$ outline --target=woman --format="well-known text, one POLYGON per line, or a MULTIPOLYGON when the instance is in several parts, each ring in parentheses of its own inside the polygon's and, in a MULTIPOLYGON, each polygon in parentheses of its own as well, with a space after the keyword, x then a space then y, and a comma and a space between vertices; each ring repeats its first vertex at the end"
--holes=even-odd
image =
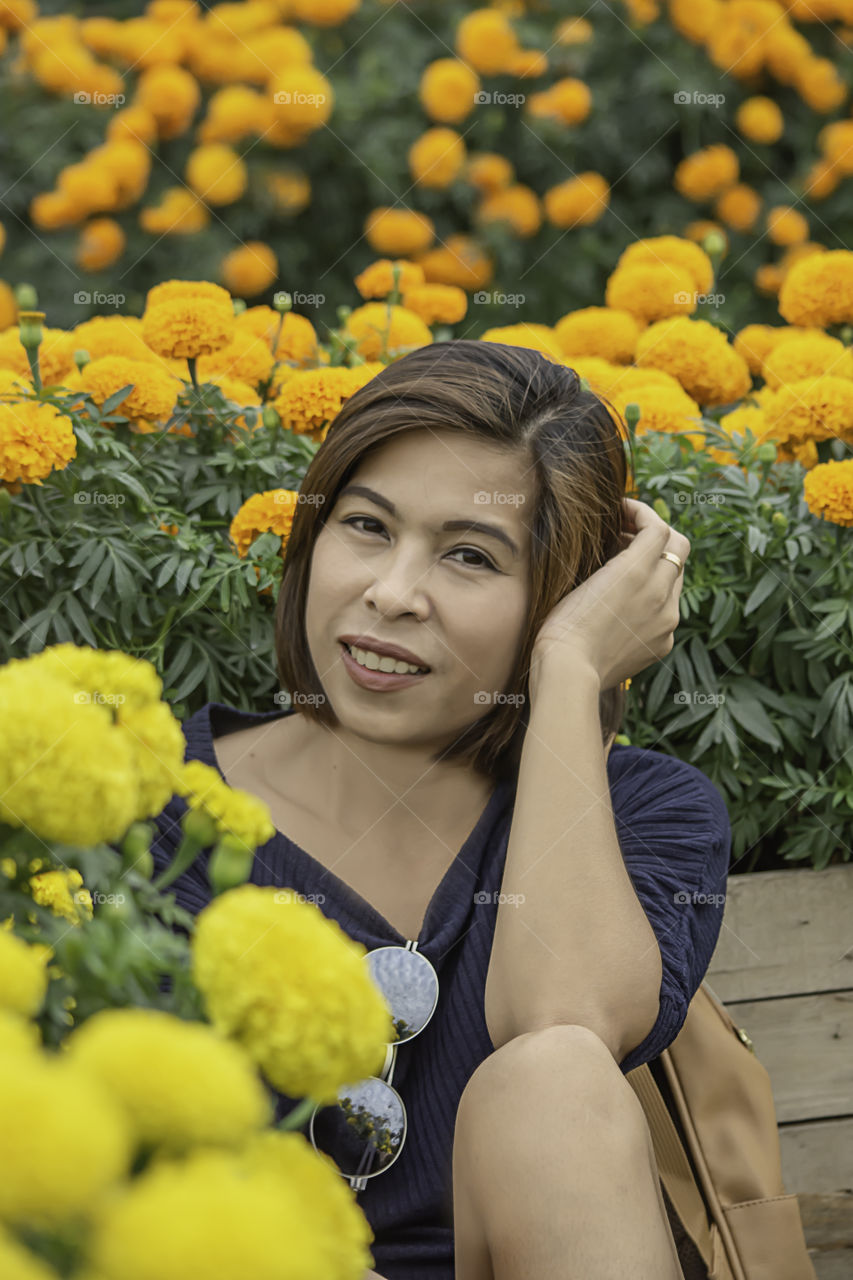
MULTIPOLYGON (((644 1114, 624 1074, 670 1045, 705 974, 718 936, 730 846, 729 821, 721 795, 701 771, 662 752, 617 744, 625 680, 670 653, 689 542, 642 503, 626 501, 625 439, 609 409, 571 370, 527 349, 463 340, 422 347, 387 367, 345 403, 308 470, 287 548, 276 618, 277 675, 293 704, 251 714, 210 703, 185 723, 189 757, 216 764, 228 782, 267 802, 278 833, 256 855, 251 880, 302 892, 369 950, 415 943, 439 974, 436 1013, 414 1041, 400 1046, 393 1083, 405 1101, 409 1130, 398 1159, 357 1193, 374 1231, 374 1274, 392 1280, 501 1280, 628 1275, 655 1280, 705 1275, 663 1199, 644 1114)), ((203 857, 174 884, 180 903, 197 912, 210 898, 203 857)), ((158 866, 171 858, 183 802, 175 798, 159 820, 158 866)))

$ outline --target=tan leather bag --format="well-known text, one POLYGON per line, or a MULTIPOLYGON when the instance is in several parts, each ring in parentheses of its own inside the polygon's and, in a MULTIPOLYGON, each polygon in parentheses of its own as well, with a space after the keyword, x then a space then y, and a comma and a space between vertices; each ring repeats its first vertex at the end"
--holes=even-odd
POLYGON ((651 1134, 660 1178, 683 1226, 701 1254, 711 1280, 817 1280, 808 1254, 796 1195, 784 1192, 776 1115, 770 1079, 745 1032, 738 1027, 705 982, 689 1004, 687 1017, 677 1037, 660 1058, 684 1138, 684 1145, 649 1066, 645 1064, 625 1074, 644 1108, 651 1134), (685 1150, 686 1145, 696 1171, 695 1177, 685 1150))

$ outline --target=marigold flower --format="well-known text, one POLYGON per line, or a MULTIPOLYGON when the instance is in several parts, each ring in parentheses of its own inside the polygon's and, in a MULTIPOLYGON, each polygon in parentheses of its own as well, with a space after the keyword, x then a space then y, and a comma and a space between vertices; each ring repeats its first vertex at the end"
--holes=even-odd
POLYGON ((798 65, 795 69, 794 85, 804 102, 815 111, 822 114, 827 114, 837 109, 847 99, 848 87, 833 61, 828 58, 818 57, 810 57, 798 65))
POLYGON ((520 237, 527 238, 535 234, 540 228, 542 221, 542 212, 540 200, 536 193, 530 188, 521 184, 515 184, 484 197, 476 213, 477 220, 481 223, 499 221, 508 223, 513 232, 520 237))
POLYGON ((668 9, 669 20, 678 32, 695 44, 705 44, 715 26, 721 20, 725 7, 721 0, 669 0, 668 9))
POLYGON ((234 334, 234 317, 232 308, 218 305, 203 297, 184 296, 154 305, 148 305, 143 316, 143 337, 150 347, 162 357, 189 358, 207 355, 220 350, 232 341, 234 334))
POLYGON ((415 285, 403 294, 403 305, 423 320, 427 325, 432 326, 437 324, 452 325, 462 320, 467 312, 468 301, 465 291, 457 286, 434 284, 415 285))
POLYGON ((744 232, 752 229, 761 211, 762 199, 758 192, 746 184, 736 183, 721 194, 717 199, 714 206, 714 213, 724 223, 735 230, 744 232))
POLYGON ((146 295, 145 310, 150 309, 163 303, 183 298, 208 299, 211 304, 231 308, 231 297, 227 290, 215 283, 203 280, 170 279, 159 283, 149 289, 146 295))
POLYGON ((707 253, 699 245, 675 235, 662 235, 640 239, 628 245, 617 261, 616 270, 622 267, 642 264, 653 265, 665 262, 686 269, 692 277, 695 290, 702 294, 708 293, 712 286, 714 277, 713 264, 707 253))
POLYGON ((848 176, 853 174, 853 119, 835 121, 824 126, 819 133, 817 141, 826 162, 841 175, 848 176))
POLYGON ((267 289, 277 278, 279 271, 278 259, 273 249, 263 242, 254 240, 239 246, 227 254, 221 264, 222 277, 232 295, 245 297, 257 295, 267 289))
POLYGON ((209 225, 210 214, 203 202, 185 187, 170 187, 164 192, 159 206, 148 206, 140 210, 138 220, 142 229, 151 234, 193 234, 209 225))
POLYGON ((75 253, 76 262, 85 270, 97 271, 113 264, 124 250, 126 243, 126 236, 120 225, 113 219, 104 217, 91 220, 83 229, 75 253))
POLYGON ((0 927, 0 1002, 0 1009, 26 1018, 35 1017, 41 1009, 47 989, 48 979, 46 967, 49 949, 28 944, 5 927, 0 927))
POLYGON ((223 782, 217 770, 197 760, 191 760, 184 765, 175 788, 177 794, 184 796, 190 809, 202 812, 214 822, 220 834, 231 836, 251 851, 266 843, 275 833, 267 805, 256 797, 245 791, 232 788, 223 782))
POLYGON ((798 244, 808 239, 809 229, 808 221, 801 212, 791 206, 781 205, 769 209, 767 215, 767 225, 769 237, 774 244, 787 246, 798 244))
POLYGON ((507 158, 497 153, 480 152, 469 154, 464 171, 465 179, 485 194, 492 194, 513 184, 515 175, 513 166, 507 158))
POLYGON ((537 118, 549 118, 567 126, 573 126, 581 123, 588 118, 592 105, 592 95, 588 85, 581 80, 571 77, 564 77, 556 82, 547 90, 531 95, 525 105, 527 113, 537 118))
POLYGON ((199 140, 203 143, 236 143, 251 135, 261 134, 274 119, 274 108, 268 97, 245 84, 231 84, 222 87, 212 94, 207 105, 207 115, 198 128, 199 140))
POLYGON ((567 363, 559 338, 553 329, 546 325, 527 322, 522 322, 514 325, 492 327, 480 335, 480 340, 537 350, 550 359, 558 363, 567 363))
MULTIPOLYGON (((72 337, 64 330, 42 327, 42 339, 38 348, 38 360, 42 382, 45 386, 57 384, 75 367, 73 358, 74 344, 72 337)), ((20 341, 20 332, 17 326, 0 334, 0 368, 7 368, 29 379, 31 370, 26 350, 20 341)))
POLYGON ((181 1280, 189 1274, 196 1280, 214 1280, 226 1273, 250 1276, 255 1280, 276 1280, 293 1273, 307 1280, 347 1280, 364 1274, 373 1260, 368 1247, 374 1233, 330 1158, 316 1154, 303 1134, 271 1132, 262 1137, 276 1146, 273 1157, 264 1155, 260 1137, 239 1153, 198 1149, 180 1161, 159 1161, 127 1183, 96 1219, 89 1253, 92 1268, 102 1280, 181 1280))
POLYGON ((394 257, 409 256, 430 247, 435 237, 434 223, 425 215, 409 210, 382 206, 373 210, 365 220, 364 233, 370 246, 377 253, 394 257))
POLYGON ((729 237, 721 224, 712 220, 704 219, 699 219, 689 222, 684 229, 684 237, 698 243, 709 253, 707 238, 711 236, 720 241, 723 246, 720 258, 725 258, 729 250, 729 237))
POLYGON ((117 111, 107 126, 106 137, 108 141, 120 141, 129 138, 150 145, 156 140, 158 131, 156 118, 149 108, 138 102, 117 111))
POLYGON ((63 470, 77 453, 76 437, 71 419, 62 413, 53 405, 32 400, 22 400, 16 403, 0 402, 0 480, 9 483, 20 482, 39 485, 53 470, 63 470))
POLYGON ((608 307, 627 311, 635 317, 641 327, 649 323, 669 316, 690 314, 696 310, 697 301, 693 275, 686 267, 665 261, 652 264, 642 263, 617 267, 608 278, 605 287, 605 300, 608 307))
POLYGON ((770 144, 778 141, 784 130, 784 118, 778 104, 772 99, 765 96, 758 95, 748 98, 740 104, 735 115, 735 124, 740 133, 749 140, 761 144, 770 144))
POLYGON ((789 382, 778 388, 766 407, 766 420, 773 437, 784 443, 790 440, 802 441, 809 440, 820 441, 834 438, 849 439, 853 436, 853 380, 827 375, 789 382))
POLYGON ((375 1073, 394 1035, 388 1007, 362 960, 367 951, 315 906, 279 890, 246 884, 216 899, 198 915, 192 946, 192 973, 211 1021, 221 1032, 237 1039, 275 1087, 292 1098, 308 1097, 331 1104, 340 1085, 375 1073))
POLYGON ((196 1145, 237 1146, 270 1119, 269 1099, 250 1061, 238 1047, 203 1023, 186 1021, 152 1008, 113 1008, 97 1012, 69 1037, 67 1059, 86 1071, 124 1111, 136 1143, 148 1147, 156 1146, 179 1152, 196 1145))
POLYGON ((149 361, 140 361, 117 355, 92 359, 80 372, 80 384, 98 405, 102 405, 107 398, 128 384, 133 384, 125 398, 116 406, 116 410, 131 419, 168 419, 173 412, 182 386, 181 381, 167 370, 149 361))
POLYGON ((401 292, 425 283, 423 268, 417 264, 401 259, 395 261, 385 258, 373 262, 354 278, 355 285, 363 299, 385 298, 394 288, 393 273, 395 266, 398 270, 398 287, 401 292))
POLYGON ((480 289, 490 282, 493 272, 493 263, 491 258, 473 238, 458 233, 450 235, 442 246, 418 255, 417 262, 422 267, 427 282, 455 285, 469 291, 480 289))
POLYGON ((446 127, 436 127, 426 131, 411 146, 408 153, 409 169, 416 184, 427 188, 445 189, 461 174, 465 163, 466 151, 462 138, 456 131, 446 127))
POLYGON ((159 137, 163 139, 175 138, 187 130, 201 100, 201 92, 198 82, 190 72, 181 67, 165 63, 144 69, 137 80, 134 105, 145 107, 156 120, 159 137))
POLYGON ((294 64, 283 68, 270 84, 277 118, 290 129, 296 129, 304 136, 324 126, 332 114, 335 98, 331 82, 315 66, 294 64))
POLYGON ((853 323, 853 252, 846 250, 833 250, 825 253, 811 255, 796 263, 784 277, 779 294, 779 312, 790 323, 825 328, 831 325, 853 323))
POLYGON ((733 342, 734 349, 744 357, 752 375, 762 376, 763 365, 765 360, 778 343, 803 334, 810 331, 790 326, 774 326, 759 324, 752 324, 746 326, 737 333, 733 342))
POLYGON ((356 340, 356 351, 364 360, 375 361, 387 357, 392 359, 432 342, 432 333, 419 316, 401 306, 374 302, 369 302, 352 311, 345 323, 345 333, 356 340))
POLYGON ((577 225, 589 225, 599 220, 609 205, 610 197, 610 188, 605 178, 595 171, 585 171, 547 190, 543 197, 546 216, 552 224, 560 228, 568 228, 577 225))
POLYGON ((212 374, 224 374, 247 383, 254 387, 268 379, 273 367, 274 359, 268 343, 262 336, 236 326, 230 343, 213 354, 199 358, 197 369, 198 376, 206 377, 212 374))
POLYGON ((485 75, 495 75, 505 71, 518 49, 517 38, 506 16, 494 9, 481 8, 468 13, 458 24, 456 29, 455 46, 460 58, 478 72, 485 75))
POLYGON ((554 30, 553 37, 555 44, 565 46, 571 46, 586 43, 593 38, 594 32, 592 25, 587 19, 578 17, 566 18, 558 23, 554 30))
POLYGON ((316 363, 319 358, 319 341, 315 330, 309 319, 291 311, 285 314, 278 343, 274 352, 276 359, 287 361, 301 367, 316 363))
POLYGON ((295 171, 267 174, 265 180, 267 189, 272 196, 278 210, 288 214, 296 214, 309 205, 311 197, 311 182, 305 173, 295 171))
POLYGON ((739 162, 734 150, 723 144, 715 144, 690 154, 681 160, 675 171, 674 182, 677 191, 687 199, 699 202, 711 199, 736 182, 739 176, 739 162))
POLYGON ((684 316, 674 316, 654 323, 640 335, 637 346, 636 365, 661 369, 676 377, 688 394, 703 407, 729 403, 741 399, 751 388, 751 377, 745 360, 729 343, 725 333, 703 320, 694 320, 684 316))
POLYGON ((814 333, 795 336, 778 343, 765 357, 762 369, 763 376, 769 386, 775 387, 801 379, 830 374, 836 377, 853 378, 853 352, 838 340, 820 331, 814 333))
POLYGON ((702 413, 699 405, 679 386, 672 387, 653 383, 640 384, 636 385, 612 388, 607 397, 624 418, 628 404, 637 404, 641 410, 635 431, 638 436, 651 432, 686 433, 696 449, 703 449, 705 444, 704 433, 695 429, 702 413))
POLYGON ((466 119, 474 109, 476 101, 475 95, 480 91, 481 83, 480 78, 472 68, 457 58, 447 57, 434 60, 425 69, 421 77, 419 88, 419 99, 427 115, 435 121, 446 124, 457 124, 466 119))
POLYGON ((589 307, 568 313, 555 323, 554 330, 566 356, 585 355, 598 355, 616 364, 628 364, 633 360, 640 328, 634 316, 628 311, 607 307, 589 307))
POLYGON ((779 293, 785 274, 777 264, 773 263, 761 264, 754 274, 754 284, 759 293, 771 295, 779 293))
POLYGON ((285 428, 299 434, 314 434, 328 427, 337 415, 345 402, 362 386, 384 367, 380 362, 367 362, 355 367, 338 366, 332 368, 298 371, 289 378, 272 402, 285 428))
POLYGON ((232 203, 243 195, 248 183, 248 170, 245 162, 233 148, 222 143, 209 143, 195 148, 188 157, 185 173, 188 184, 198 196, 209 204, 220 206, 232 203))
POLYGON ((240 557, 245 558, 253 541, 264 532, 273 532, 282 538, 282 552, 286 546, 291 531, 298 498, 298 492, 284 489, 276 489, 253 495, 244 502, 232 520, 229 529, 229 535, 240 557))
POLYGON ((813 515, 840 526, 853 527, 853 459, 831 461, 813 467, 804 478, 803 497, 813 515))
POLYGON ((78 925, 83 919, 90 920, 93 915, 93 905, 91 895, 83 885, 83 878, 79 870, 73 868, 68 870, 59 869, 42 872, 30 878, 29 884, 33 899, 38 904, 49 908, 53 914, 65 919, 73 925, 78 925))
POLYGON ((339 25, 360 7, 361 0, 290 0, 290 16, 300 21, 309 22, 320 26, 329 27, 339 25))

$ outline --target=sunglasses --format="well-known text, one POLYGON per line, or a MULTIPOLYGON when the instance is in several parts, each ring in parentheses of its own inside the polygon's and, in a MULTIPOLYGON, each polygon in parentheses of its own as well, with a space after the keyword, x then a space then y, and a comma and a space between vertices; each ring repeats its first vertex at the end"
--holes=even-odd
POLYGON ((386 1046, 386 1057, 381 1074, 338 1089, 336 1104, 315 1107, 309 1122, 309 1136, 315 1150, 332 1158, 341 1174, 357 1192, 365 1189, 368 1179, 386 1171, 401 1154, 407 1133, 406 1111, 401 1095, 391 1086, 398 1046, 411 1040, 423 1030, 432 1018, 438 999, 438 978, 434 966, 417 948, 417 942, 411 941, 404 946, 383 946, 364 955, 372 979, 383 995, 390 1009, 396 1038, 386 1046))

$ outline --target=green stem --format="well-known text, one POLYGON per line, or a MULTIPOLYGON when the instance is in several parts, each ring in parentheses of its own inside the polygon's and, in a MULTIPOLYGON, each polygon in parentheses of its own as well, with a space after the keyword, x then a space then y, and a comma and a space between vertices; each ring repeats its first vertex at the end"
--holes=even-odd
POLYGON ((153 887, 158 890, 162 890, 169 885, 191 865, 200 851, 204 846, 184 833, 182 840, 170 864, 153 882, 153 887))
POLYGON ((281 1130, 293 1130, 302 1128, 318 1104, 311 1098, 305 1098, 285 1117, 280 1121, 276 1127, 281 1130))
POLYGON ((191 380, 197 394, 199 393, 199 385, 196 367, 197 357, 187 357, 187 361, 191 380))
POLYGON ((42 384, 39 367, 38 352, 38 346, 34 347, 26 346, 26 350, 31 372, 32 379, 36 392, 42 391, 42 384))

